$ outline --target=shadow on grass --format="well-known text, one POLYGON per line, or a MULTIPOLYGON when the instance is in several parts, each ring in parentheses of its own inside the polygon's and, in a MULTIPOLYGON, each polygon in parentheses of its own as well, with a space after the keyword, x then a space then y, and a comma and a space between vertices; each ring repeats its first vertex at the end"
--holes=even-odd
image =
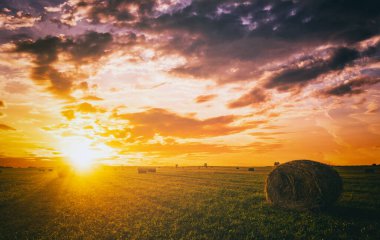
POLYGON ((369 209, 353 207, 343 206, 336 206, 328 210, 324 213, 333 217, 336 217, 344 219, 355 220, 367 220, 374 221, 372 220, 380 221, 380 211, 376 209, 369 209))

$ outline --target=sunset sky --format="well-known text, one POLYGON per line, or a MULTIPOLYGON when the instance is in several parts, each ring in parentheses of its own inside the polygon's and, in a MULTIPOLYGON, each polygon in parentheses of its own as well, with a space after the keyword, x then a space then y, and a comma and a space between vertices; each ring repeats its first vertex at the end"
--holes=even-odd
POLYGON ((368 0, 261 1, 123 0, 5 0, 0 3, 0 165, 26 166, 53 165, 58 161, 79 158, 84 154, 101 163, 133 165, 198 165, 206 162, 211 165, 260 166, 297 159, 311 159, 335 165, 348 165, 380 163, 380 1, 368 0))

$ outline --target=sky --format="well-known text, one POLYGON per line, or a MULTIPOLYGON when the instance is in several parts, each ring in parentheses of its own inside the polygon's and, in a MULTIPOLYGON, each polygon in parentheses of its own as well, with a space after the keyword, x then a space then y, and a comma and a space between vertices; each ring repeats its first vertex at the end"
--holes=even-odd
POLYGON ((311 159, 334 165, 380 164, 380 2, 371 0, 249 1, 133 0, 4 0, 0 5, 0 165, 25 166, 48 166, 59 162, 86 157, 103 164, 120 165, 195 165, 258 166, 273 165, 274 161, 284 162, 296 159, 311 159))

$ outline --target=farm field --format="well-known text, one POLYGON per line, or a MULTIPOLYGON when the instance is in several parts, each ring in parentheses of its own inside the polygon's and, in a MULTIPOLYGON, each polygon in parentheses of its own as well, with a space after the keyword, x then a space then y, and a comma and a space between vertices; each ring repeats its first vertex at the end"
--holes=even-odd
POLYGON ((265 200, 264 189, 265 179, 271 168, 258 168, 253 172, 248 172, 247 168, 221 167, 211 167, 207 168, 189 167, 182 168, 162 167, 158 168, 156 173, 138 174, 135 167, 109 167, 99 169, 88 175, 74 175, 59 179, 56 172, 42 172, 35 169, 1 169, 0 178, 0 239, 380 239, 380 169, 375 173, 364 173, 364 167, 336 167, 344 182, 344 192, 336 206, 332 209, 322 212, 298 212, 271 207, 265 200))

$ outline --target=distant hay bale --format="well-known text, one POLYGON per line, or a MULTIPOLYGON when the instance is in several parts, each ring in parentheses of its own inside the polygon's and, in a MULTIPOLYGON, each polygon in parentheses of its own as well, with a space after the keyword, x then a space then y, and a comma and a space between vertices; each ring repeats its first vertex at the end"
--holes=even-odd
POLYGON ((248 171, 255 171, 255 168, 248 168, 248 171))
POLYGON ((374 163, 373 162, 372 166, 376 166, 378 164, 374 163))
POLYGON ((63 178, 63 177, 67 177, 69 174, 69 172, 70 171, 61 169, 57 172, 58 176, 58 177, 63 178))
POLYGON ((156 173, 156 168, 154 167, 138 167, 137 170, 139 174, 144 173, 156 173))
POLYGON ((339 197, 342 191, 343 184, 339 175, 332 167, 318 162, 307 160, 296 160, 278 166, 269 174, 266 180, 265 190, 267 201, 276 206, 292 209, 303 210, 307 210, 322 209, 333 205, 339 197))
POLYGON ((58 177, 63 178, 69 176, 71 173, 72 175, 72 169, 70 167, 66 166, 62 166, 57 169, 57 173, 58 177))
POLYGON ((241 169, 238 167, 236 167, 236 169, 241 169))
POLYGON ((363 170, 365 171, 363 172, 368 173, 375 173, 375 169, 373 168, 367 168, 363 170))

